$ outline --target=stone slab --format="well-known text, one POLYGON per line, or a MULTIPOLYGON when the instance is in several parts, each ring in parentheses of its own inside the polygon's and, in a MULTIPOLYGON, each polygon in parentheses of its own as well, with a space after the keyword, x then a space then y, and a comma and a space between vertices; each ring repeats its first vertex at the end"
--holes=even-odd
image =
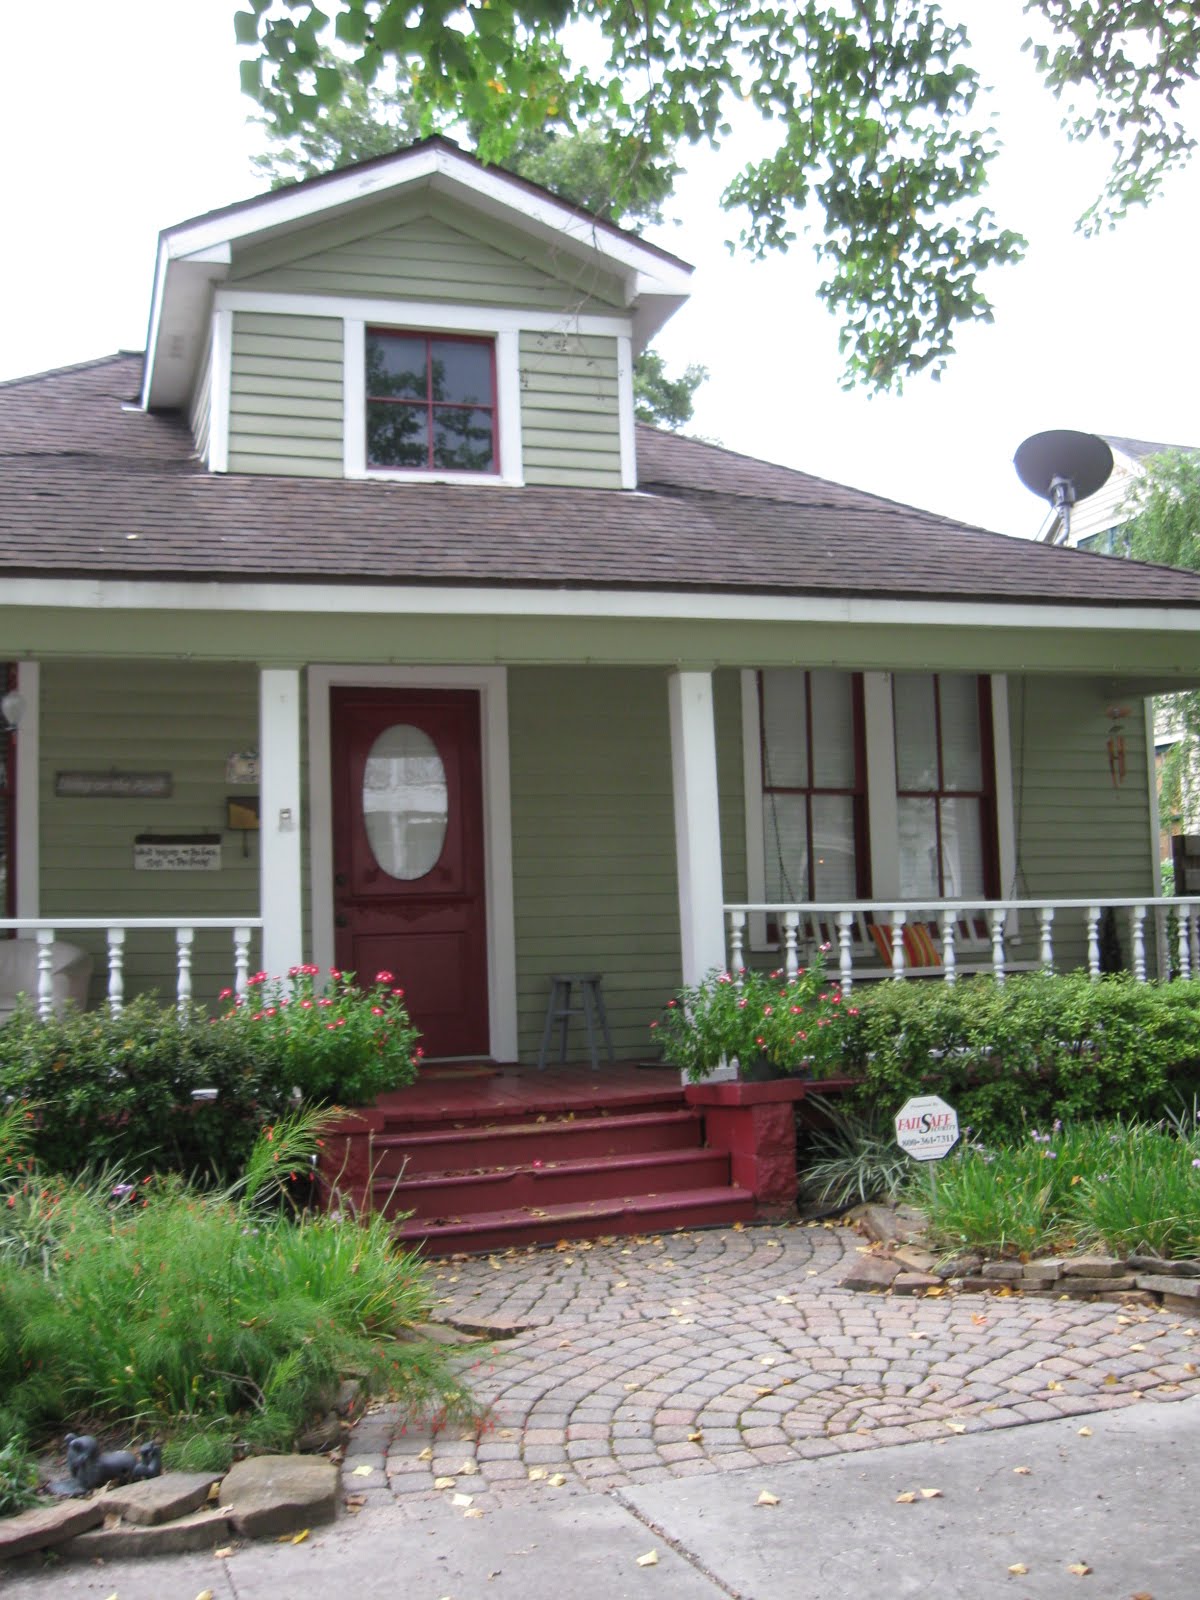
POLYGON ((99 1524, 105 1515, 104 1509, 97 1500, 65 1500, 55 1504, 35 1507, 11 1517, 0 1519, 0 1562, 28 1553, 56 1546, 99 1524))
POLYGON ((142 1525, 153 1525, 185 1516, 203 1506, 214 1483, 220 1482, 220 1473, 195 1473, 167 1472, 156 1478, 108 1490, 100 1498, 106 1515, 117 1514, 126 1522, 142 1525))
POLYGON ((215 1548, 228 1542, 232 1534, 232 1514, 225 1509, 214 1508, 194 1512, 171 1521, 150 1525, 125 1524, 98 1528, 72 1539, 60 1548, 65 1556, 107 1561, 119 1558, 171 1555, 215 1548))
POLYGON ((1108 1275, 1091 1277, 1077 1274, 1064 1278, 1060 1283, 1061 1290, 1071 1296, 1106 1294, 1111 1295, 1134 1290, 1139 1286, 1139 1280, 1132 1275, 1108 1275))
POLYGON ((1193 1307, 1200 1302, 1200 1279, 1182 1277, 1171 1274, 1138 1274, 1136 1280, 1137 1288, 1151 1292, 1172 1295, 1193 1307))
POLYGON ((1063 1262, 1058 1258, 1042 1258, 1023 1263, 1022 1273, 1025 1278, 1033 1278, 1046 1281, 1054 1281, 1062 1276, 1063 1262))
POLYGON ((872 1255, 864 1255, 854 1262, 841 1282, 841 1288, 867 1292, 889 1289, 900 1271, 895 1261, 872 1255))
POLYGON ((1125 1276, 1128 1270, 1123 1259, 1093 1255, 1085 1255, 1079 1257, 1069 1258, 1063 1262, 1063 1276, 1067 1278, 1078 1277, 1093 1278, 1125 1276))
POLYGON ((1024 1275, 1024 1268, 1020 1262, 991 1261, 982 1266, 980 1275, 986 1278, 999 1281, 1019 1281, 1024 1275))
POLYGON ((235 1531, 248 1537, 271 1537, 335 1520, 340 1477, 337 1467, 322 1457, 289 1455, 253 1457, 235 1464, 223 1480, 220 1504, 231 1509, 235 1531))
POLYGON ((913 1271, 898 1273, 891 1286, 892 1294, 903 1296, 916 1296, 923 1295, 927 1289, 936 1288, 940 1290, 944 1287, 941 1278, 930 1274, 913 1271))
POLYGON ((1167 1260, 1154 1256, 1132 1255, 1127 1260, 1128 1268, 1136 1272, 1156 1273, 1189 1278, 1200 1278, 1200 1261, 1188 1259, 1178 1260, 1167 1260))

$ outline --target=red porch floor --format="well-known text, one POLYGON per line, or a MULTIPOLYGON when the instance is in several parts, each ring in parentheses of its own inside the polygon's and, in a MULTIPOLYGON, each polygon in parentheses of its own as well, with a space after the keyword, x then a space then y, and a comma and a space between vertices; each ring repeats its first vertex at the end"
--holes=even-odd
POLYGON ((415 1124, 459 1118, 520 1117, 524 1115, 581 1113, 599 1108, 636 1110, 639 1106, 661 1102, 664 1095, 681 1091, 679 1070, 663 1066, 642 1066, 632 1061, 620 1061, 593 1070, 587 1063, 550 1066, 541 1071, 530 1065, 428 1064, 414 1085, 380 1096, 376 1107, 389 1118, 415 1124))

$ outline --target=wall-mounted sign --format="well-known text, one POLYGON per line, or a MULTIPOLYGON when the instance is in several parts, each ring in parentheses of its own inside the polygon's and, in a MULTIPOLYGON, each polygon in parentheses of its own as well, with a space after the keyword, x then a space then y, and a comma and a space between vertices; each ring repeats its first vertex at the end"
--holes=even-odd
POLYGON ((55 795, 61 797, 150 798, 169 798, 173 791, 173 778, 170 772, 132 772, 112 770, 106 771, 59 771, 55 778, 55 795))
POLYGON ((241 752, 236 752, 228 756, 226 766, 226 783, 231 784, 258 784, 260 779, 260 771, 259 754, 257 749, 248 749, 241 752))
POLYGON ((218 871, 221 867, 221 841, 219 835, 195 834, 171 836, 139 836, 134 843, 134 869, 144 871, 218 871))
POLYGON ((227 811, 226 828, 232 831, 258 831, 260 827, 260 798, 256 796, 229 796, 226 800, 227 811))

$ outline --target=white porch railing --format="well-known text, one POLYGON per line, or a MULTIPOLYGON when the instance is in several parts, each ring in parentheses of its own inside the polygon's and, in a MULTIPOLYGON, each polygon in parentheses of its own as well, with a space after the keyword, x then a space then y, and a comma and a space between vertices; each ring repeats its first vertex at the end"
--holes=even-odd
POLYGON ((190 1006, 193 994, 192 961, 195 936, 198 931, 224 930, 232 934, 233 974, 232 988, 238 995, 245 991, 249 974, 249 952, 252 935, 263 928, 262 918, 91 918, 65 917, 49 919, 0 919, 0 934, 11 929, 19 934, 33 934, 37 947, 35 1005, 43 1020, 53 1012, 53 946, 60 935, 83 932, 103 932, 106 937, 107 963, 107 1003, 114 1014, 120 1014, 125 1001, 124 959, 126 936, 129 931, 157 930, 174 932, 177 1006, 182 1014, 190 1006))
MULTIPOLYGON (((1092 982, 1101 976, 1101 921, 1107 908, 1116 913, 1129 937, 1129 968, 1139 983, 1147 981, 1147 935, 1153 939, 1160 975, 1200 976, 1200 895, 1165 898, 1128 898, 923 902, 751 903, 725 905, 729 967, 734 972, 745 966, 748 939, 757 922, 761 933, 769 919, 777 927, 786 971, 791 977, 818 946, 829 946, 828 970, 837 972, 844 992, 863 979, 939 976, 952 985, 960 972, 990 972, 1000 983, 1011 970, 1055 970, 1054 931, 1072 923, 1086 944, 1086 963, 1092 982), (1022 921, 1036 940, 1036 957, 1024 954, 1032 940, 1022 932, 1022 921)), ((765 935, 749 941, 753 948, 765 947, 765 935)))

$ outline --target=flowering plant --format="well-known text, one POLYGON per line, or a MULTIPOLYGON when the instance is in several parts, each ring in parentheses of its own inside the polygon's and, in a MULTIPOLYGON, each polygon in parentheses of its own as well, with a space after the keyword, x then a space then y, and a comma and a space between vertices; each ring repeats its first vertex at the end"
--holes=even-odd
POLYGON ((355 983, 355 975, 330 968, 327 982, 319 987, 320 969, 308 964, 290 968, 286 981, 269 980, 265 971, 251 975, 243 997, 225 989, 219 998, 230 1003, 215 1025, 252 1032, 255 1049, 271 1053, 306 1100, 318 1103, 337 1101, 349 1106, 372 1103, 380 1092, 413 1082, 422 1051, 404 1003, 404 993, 390 972, 378 972, 370 988, 355 983))
POLYGON ((844 1007, 838 983, 825 975, 823 950, 808 967, 789 979, 781 969, 771 972, 743 969, 735 973, 712 969, 698 985, 682 988, 667 1005, 661 1018, 650 1025, 662 1047, 664 1060, 683 1069, 690 1081, 699 1081, 725 1062, 736 1059, 743 1077, 751 1065, 763 1059, 784 1072, 829 1076, 841 1056, 841 1015, 857 1013, 853 1007, 844 1007))

